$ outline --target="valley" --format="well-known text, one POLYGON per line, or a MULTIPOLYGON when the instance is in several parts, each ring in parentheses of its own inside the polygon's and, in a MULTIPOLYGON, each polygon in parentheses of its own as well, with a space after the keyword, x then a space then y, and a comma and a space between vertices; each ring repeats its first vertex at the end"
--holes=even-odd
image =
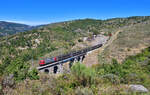
MULTIPOLYGON (((48 95, 49 92, 52 95, 80 95, 102 95, 115 95, 115 93, 126 95, 134 93, 131 89, 131 87, 139 85, 146 88, 145 95, 149 95, 150 86, 149 75, 150 49, 149 51, 150 43, 150 16, 133 16, 135 17, 120 18, 116 18, 104 20, 90 19, 82 19, 62 22, 49 24, 45 25, 41 25, 41 27, 33 28, 22 28, 22 31, 16 30, 10 35, 0 37, 0 79, 2 90, 0 87, 0 92, 9 95, 13 94, 17 95, 18 92, 21 95, 35 95, 39 94, 44 95, 48 95), (85 58, 82 63, 78 62, 70 68, 70 70, 61 74, 55 75, 47 74, 39 72, 36 68, 39 66, 39 60, 56 56, 68 53, 72 51, 76 51, 90 46, 96 45, 101 43, 105 44, 102 47, 89 53, 85 58), (5 80, 9 80, 8 82, 5 80)), ((10 28, 6 25, 6 29, 14 29, 10 28)), ((4 33, 7 31, 4 31, 0 33, 4 33)), ((0 23, 0 27, 3 27, 0 23)), ((19 26, 17 28, 13 26, 17 30, 19 26)), ((5 29, 5 28, 0 28, 1 29, 5 29)))

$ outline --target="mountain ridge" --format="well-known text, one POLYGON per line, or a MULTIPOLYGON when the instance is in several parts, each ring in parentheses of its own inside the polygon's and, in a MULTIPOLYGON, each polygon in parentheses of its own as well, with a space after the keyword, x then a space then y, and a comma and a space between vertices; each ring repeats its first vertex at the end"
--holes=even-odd
MULTIPOLYGON (((13 53, 11 52, 12 56, 20 54, 20 52, 28 51, 32 50, 41 49, 36 51, 40 52, 38 51, 44 51, 39 54, 46 52, 48 53, 50 48, 53 50, 55 47, 55 49, 62 48, 67 48, 65 49, 72 47, 72 45, 76 44, 77 40, 80 40, 80 38, 87 37, 91 37, 92 35, 96 35, 102 33, 105 35, 115 32, 115 30, 121 27, 128 26, 139 23, 143 23, 150 20, 150 17, 148 16, 140 17, 136 16, 138 17, 120 18, 119 18, 104 20, 85 19, 79 20, 75 20, 57 23, 47 24, 49 25, 40 26, 30 31, 22 32, 15 35, 12 35, 7 37, 8 38, 6 41, 6 37, 2 37, 1 36, 0 41, 1 51, 2 55, 8 55, 7 51, 6 53, 6 48, 2 48, 2 47, 9 46, 9 48, 12 47, 15 53, 13 53), (24 51, 22 50, 20 49, 24 49, 24 51), (61 40, 62 42, 59 41, 61 40)), ((3 56, 0 56, 0 60, 2 57, 3 56)), ((7 49, 8 50, 10 51, 11 50, 7 49)), ((38 55, 36 54, 35 54, 36 56, 38 55)))
POLYGON ((8 35, 12 35, 20 32, 24 32, 29 31, 33 29, 37 29, 41 27, 50 26, 61 25, 59 24, 69 23, 81 21, 87 20, 88 21, 106 22, 110 22, 111 25, 111 21, 119 20, 123 20, 121 21, 128 19, 132 19, 136 18, 138 19, 145 18, 149 18, 149 16, 134 16, 130 17, 116 18, 105 19, 105 20, 91 18, 79 19, 72 20, 68 21, 64 21, 47 24, 44 24, 33 26, 25 24, 13 22, 5 21, 0 21, 0 37, 8 35))
POLYGON ((34 26, 30 26, 25 24, 16 23, 14 22, 0 21, 0 36, 12 35, 18 33, 19 32, 23 32, 28 31, 34 29, 34 26))

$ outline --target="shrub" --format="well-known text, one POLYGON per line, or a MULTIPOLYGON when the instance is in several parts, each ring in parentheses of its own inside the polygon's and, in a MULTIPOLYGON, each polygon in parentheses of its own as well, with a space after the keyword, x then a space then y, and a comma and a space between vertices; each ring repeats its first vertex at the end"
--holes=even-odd
POLYGON ((34 69, 30 71, 29 72, 30 64, 29 63, 25 63, 23 59, 19 57, 17 58, 16 59, 11 61, 12 62, 8 61, 6 61, 7 63, 5 63, 4 62, 3 67, 5 66, 6 68, 3 70, 4 74, 8 74, 6 75, 13 74, 14 75, 14 79, 17 81, 23 80, 27 78, 28 77, 31 79, 38 79, 39 78, 38 75, 38 71, 35 69, 34 69), (8 62, 10 62, 10 64, 8 64, 8 62))
POLYGON ((113 64, 118 64, 118 61, 117 60, 113 58, 112 61, 113 64))
POLYGON ((33 69, 30 71, 29 70, 28 76, 31 80, 35 80, 39 79, 37 68, 36 70, 35 68, 33 69))
POLYGON ((96 30, 91 31, 93 32, 93 35, 98 35, 100 33, 96 30))
POLYGON ((115 84, 119 84, 120 82, 120 81, 119 77, 113 74, 107 74, 105 75, 104 75, 101 77, 105 80, 106 79, 112 83, 115 84))
POLYGON ((81 39, 79 39, 78 42, 83 42, 83 40, 81 39))
POLYGON ((71 69, 72 73, 76 76, 74 77, 77 77, 78 81, 82 84, 81 85, 85 86, 90 85, 94 83, 94 79, 96 75, 96 73, 94 69, 92 68, 87 68, 84 64, 78 63, 77 62, 74 66, 73 65, 71 69))
POLYGON ((139 81, 138 75, 135 73, 130 73, 126 75, 125 74, 124 78, 121 79, 122 83, 123 83, 130 84, 128 83, 132 84, 136 82, 137 81, 139 81))

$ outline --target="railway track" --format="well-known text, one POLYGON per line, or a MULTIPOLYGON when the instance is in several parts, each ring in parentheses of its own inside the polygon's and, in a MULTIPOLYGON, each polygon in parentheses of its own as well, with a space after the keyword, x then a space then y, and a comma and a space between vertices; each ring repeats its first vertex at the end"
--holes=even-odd
POLYGON ((102 47, 102 44, 100 44, 87 48, 74 52, 71 52, 71 53, 58 56, 56 57, 59 58, 56 62, 50 63, 43 66, 40 66, 36 68, 39 70, 40 70, 54 66, 61 64, 63 64, 67 62, 72 61, 82 56, 84 56, 89 52, 99 48, 102 47))

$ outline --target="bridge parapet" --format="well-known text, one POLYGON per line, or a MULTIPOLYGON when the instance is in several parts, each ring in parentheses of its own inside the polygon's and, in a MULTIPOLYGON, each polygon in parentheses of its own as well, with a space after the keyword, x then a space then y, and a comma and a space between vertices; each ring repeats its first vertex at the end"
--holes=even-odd
POLYGON ((37 67, 37 69, 41 72, 51 74, 57 74, 62 73, 66 70, 70 70, 70 69, 74 64, 74 63, 78 62, 82 62, 84 60, 85 56, 85 54, 83 54, 78 56, 71 58, 73 59, 70 58, 62 61, 56 62, 52 64, 44 65, 46 66, 37 67), (67 65, 69 66, 66 66, 65 64, 68 63, 67 65))
POLYGON ((76 52, 75 52, 65 55, 59 57, 62 57, 62 58, 57 57, 59 61, 56 62, 55 60, 54 63, 49 62, 48 64, 45 64, 45 66, 38 67, 37 69, 41 71, 43 71, 49 73, 56 73, 54 74, 58 73, 62 73, 63 71, 63 64, 69 62, 70 62, 69 65, 70 69, 72 65, 72 64, 78 61, 82 62, 84 59, 86 54, 88 53, 89 55, 90 51, 92 54, 92 51, 96 51, 98 48, 102 47, 102 44, 97 44, 99 45, 94 45, 96 46, 89 47, 85 49, 80 50, 76 52))

